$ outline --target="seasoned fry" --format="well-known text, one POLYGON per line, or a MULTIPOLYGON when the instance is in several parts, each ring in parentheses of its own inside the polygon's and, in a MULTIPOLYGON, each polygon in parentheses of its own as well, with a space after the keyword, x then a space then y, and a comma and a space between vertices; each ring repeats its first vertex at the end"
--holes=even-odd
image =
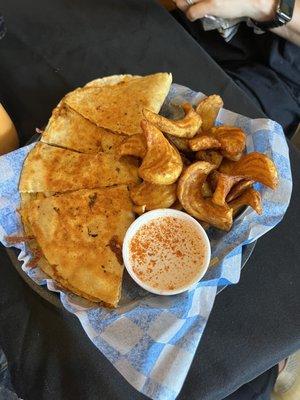
POLYGON ((227 163, 227 166, 224 168, 228 171, 224 173, 231 175, 239 175, 243 177, 254 181, 259 182, 273 189, 277 188, 278 182, 278 176, 276 167, 274 163, 265 155, 257 152, 253 152, 243 156, 239 161, 231 163, 227 163))
POLYGON ((211 174, 208 176, 207 180, 209 183, 210 187, 213 193, 216 189, 218 180, 218 175, 219 171, 213 170, 211 174))
POLYGON ((216 149, 221 148, 221 144, 219 140, 210 135, 204 135, 200 134, 195 137, 194 138, 189 140, 189 145, 191 149, 191 150, 195 151, 212 149, 216 149))
POLYGON ((212 95, 207 97, 199 102, 196 108, 196 112, 200 115, 202 120, 202 124, 201 128, 204 133, 214 126, 215 122, 216 119, 220 110, 223 106, 223 101, 221 97, 217 95, 212 95))
POLYGON ((189 140, 185 138, 176 137, 169 134, 166 134, 166 136, 171 143, 174 144, 176 148, 180 151, 187 152, 191 152, 191 150, 189 146, 189 140))
POLYGON ((213 203, 217 205, 222 206, 226 205, 226 197, 234 185, 243 179, 243 177, 237 176, 231 176, 217 172, 216 171, 217 179, 216 188, 213 194, 212 199, 213 203))
POLYGON ((205 198, 210 197, 212 197, 213 193, 209 184, 207 181, 205 181, 202 186, 201 192, 203 197, 205 198))
POLYGON ((223 157, 218 151, 212 150, 201 150, 196 153, 196 159, 200 161, 206 161, 216 166, 216 169, 218 169, 223 159, 223 157))
POLYGON ((171 206, 175 202, 177 197, 176 194, 176 184, 166 185, 159 185, 153 184, 146 182, 133 186, 130 190, 130 196, 132 200, 136 205, 140 206, 144 205, 146 210, 147 211, 160 208, 167 208, 171 206))
POLYGON ((239 161, 243 154, 244 153, 238 153, 234 155, 230 154, 227 152, 223 150, 221 150, 223 156, 229 160, 234 161, 239 161))
POLYGON ((258 214, 262 214, 262 209, 261 198, 260 193, 252 188, 248 188, 247 190, 242 193, 239 197, 232 201, 228 204, 231 209, 233 210, 233 214, 234 216, 245 206, 249 206, 253 208, 258 214))
POLYGON ((214 165, 203 161, 198 161, 187 168, 183 173, 179 180, 177 192, 178 198, 185 210, 191 215, 200 220, 208 223, 220 229, 228 231, 232 225, 232 210, 227 206, 219 206, 214 204, 210 198, 204 199, 201 192, 202 186, 208 175, 214 168, 214 165))
POLYGON ((235 161, 239 160, 245 147, 246 136, 242 130, 234 127, 223 126, 221 127, 214 127, 212 128, 204 134, 199 134, 193 138, 189 140, 189 144, 192 151, 197 151, 213 149, 219 149, 222 155, 230 159, 235 161))
POLYGON ((119 155, 122 156, 128 155, 137 157, 142 158, 146 155, 147 147, 145 139, 142 135, 137 134, 135 135, 130 136, 119 146, 118 151, 119 155))
POLYGON ((233 200, 241 195, 244 191, 252 186, 254 182, 253 180, 248 180, 246 179, 239 182, 233 186, 226 198, 226 201, 227 203, 233 200))
POLYGON ((143 109, 143 114, 147 121, 154 125, 163 132, 177 137, 184 138, 191 138, 196 135, 201 125, 202 121, 200 116, 193 108, 190 104, 186 103, 182 105, 182 106, 186 114, 184 118, 177 120, 170 120, 147 109, 143 109))
POLYGON ((180 155, 176 148, 172 146, 164 136, 162 132, 149 122, 144 120, 141 125, 147 142, 147 152, 139 169, 139 174, 141 178, 150 183, 161 185, 169 185, 176 182, 182 171, 183 163, 180 155))
MULTIPOLYGON (((222 126, 218 127, 213 127, 208 131, 203 134, 200 133, 193 138, 189 140, 189 144, 192 151, 200 151, 212 149, 219 149, 221 155, 231 160, 236 161, 240 159, 243 151, 245 147, 246 137, 243 131, 239 128, 228 126, 222 126)), ((204 153, 200 153, 197 157, 201 158, 206 158, 204 153)), ((218 152, 214 151, 214 154, 218 154, 218 152)), ((218 162, 220 165, 220 157, 218 162)))
POLYGON ((233 170, 236 163, 236 162, 233 161, 226 158, 223 158, 222 162, 221 163, 219 169, 218 167, 219 172, 227 174, 230 174, 232 170, 233 170))
POLYGON ((245 148, 246 136, 242 129, 235 127, 223 125, 224 126, 213 127, 210 131, 211 135, 219 140, 221 147, 222 151, 224 151, 224 155, 233 156, 233 157, 243 152, 245 148))

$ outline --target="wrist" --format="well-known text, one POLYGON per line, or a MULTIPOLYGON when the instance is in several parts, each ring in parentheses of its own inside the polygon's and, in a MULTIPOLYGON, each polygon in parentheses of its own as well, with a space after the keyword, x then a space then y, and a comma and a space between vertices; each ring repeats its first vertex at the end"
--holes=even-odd
POLYGON ((279 0, 253 0, 254 7, 253 11, 253 15, 250 17, 253 19, 260 22, 270 21, 270 20, 274 19, 279 0))

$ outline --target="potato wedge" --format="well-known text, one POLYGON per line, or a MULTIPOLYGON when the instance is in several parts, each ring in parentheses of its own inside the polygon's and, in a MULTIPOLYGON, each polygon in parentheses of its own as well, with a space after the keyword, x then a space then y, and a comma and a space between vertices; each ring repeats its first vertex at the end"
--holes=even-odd
POLYGON ((262 208, 261 197, 260 193, 252 188, 249 188, 241 194, 242 195, 236 198, 236 199, 232 201, 228 204, 231 209, 233 210, 233 214, 234 216, 245 206, 249 206, 253 208, 258 214, 262 214, 262 208))
POLYGON ((210 129, 214 126, 216 119, 220 110, 223 106, 223 102, 222 98, 218 95, 212 95, 207 97, 200 101, 196 107, 196 112, 201 116, 202 122, 201 130, 204 132, 208 131, 210 129))
POLYGON ((217 151, 213 150, 201 150, 197 152, 195 156, 197 160, 202 161, 206 161, 216 166, 216 169, 218 169, 223 159, 223 157, 221 153, 217 151))
POLYGON ((171 143, 175 145, 176 148, 180 151, 187 152, 191 152, 191 150, 189 144, 189 140, 185 138, 176 137, 169 134, 166 134, 166 136, 171 143))
POLYGON ((130 136, 119 146, 118 151, 118 155, 123 156, 127 155, 134 156, 139 158, 143 158, 146 154, 147 148, 146 140, 144 139, 146 138, 141 135, 138 134, 130 136))
POLYGON ((181 138, 191 138, 196 135, 201 125, 202 121, 200 116, 193 108, 190 104, 186 103, 182 105, 182 106, 186 114, 184 118, 177 120, 170 120, 162 116, 163 115, 156 114, 151 111, 147 109, 143 109, 143 114, 147 121, 154 125, 163 132, 181 138))
POLYGON ((207 179, 207 180, 209 183, 210 187, 213 193, 216 189, 218 181, 218 177, 219 171, 213 170, 209 175, 207 179))
POLYGON ((161 185, 169 185, 176 182, 182 171, 183 167, 183 163, 180 155, 176 148, 170 144, 161 131, 147 121, 143 120, 141 124, 147 143, 147 151, 139 170, 139 176, 150 183, 161 185))
POLYGON ((185 210, 191 215, 200 220, 220 229, 228 231, 232 225, 232 209, 227 206, 219 206, 214 204, 210 198, 204 199, 201 192, 203 183, 204 183, 208 175, 215 167, 214 165, 204 161, 198 161, 188 167, 183 173, 179 180, 177 192, 178 198, 185 210))
POLYGON ((218 139, 221 145, 221 149, 229 156, 235 156, 242 153, 244 151, 246 142, 246 136, 242 129, 237 127, 222 125, 224 126, 220 126, 211 128, 210 133, 212 136, 218 139))
POLYGON ((251 187, 255 183, 253 182, 255 181, 251 180, 244 179, 233 186, 226 198, 226 201, 227 203, 233 200, 238 197, 247 189, 251 187))
POLYGON ((233 154, 229 154, 229 153, 221 149, 221 152, 223 156, 229 160, 234 161, 239 161, 243 154, 244 153, 238 153, 234 155, 233 154))
POLYGON ((221 172, 216 172, 216 187, 214 192, 212 198, 213 203, 220 206, 225 206, 226 204, 226 197, 234 185, 243 179, 243 177, 237 176, 232 176, 220 173, 221 172))
POLYGON ((200 134, 195 137, 189 140, 189 145, 191 150, 194 151, 207 150, 212 149, 216 149, 221 148, 221 144, 219 140, 211 135, 201 134, 200 134))
POLYGON ((147 211, 160 208, 168 208, 176 201, 177 197, 176 190, 177 186, 175 183, 170 185, 159 185, 153 184, 146 182, 141 182, 143 183, 133 186, 130 190, 130 196, 133 203, 139 206, 145 205, 146 212, 147 211))
MULTIPOLYGON (((259 182, 272 189, 276 188, 278 184, 278 176, 276 167, 273 161, 269 159, 266 155, 256 152, 252 152, 241 157, 240 161, 234 162, 230 162, 226 164, 225 168, 223 165, 223 170, 226 169, 226 173, 229 175, 238 175, 253 181, 259 182)), ((221 171, 222 169, 222 163, 221 165, 221 171)))
POLYGON ((212 197, 213 193, 209 184, 207 181, 205 181, 202 186, 201 192, 203 197, 205 198, 210 197, 212 197))
POLYGON ((237 163, 233 161, 226 158, 223 158, 223 159, 218 169, 218 171, 226 174, 230 174, 233 169, 234 169, 234 165, 237 163))

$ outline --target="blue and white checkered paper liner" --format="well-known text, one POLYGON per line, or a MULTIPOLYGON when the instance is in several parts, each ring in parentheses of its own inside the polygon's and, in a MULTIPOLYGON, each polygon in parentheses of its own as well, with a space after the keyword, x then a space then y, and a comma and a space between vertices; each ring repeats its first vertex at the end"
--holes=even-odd
MULTIPOLYGON (((19 258, 23 263, 22 269, 39 284, 47 284, 49 290, 59 292, 62 303, 66 309, 77 316, 90 339, 132 386, 152 399, 169 400, 176 398, 181 389, 207 322, 219 286, 236 283, 240 278, 242 246, 255 240, 274 227, 283 217, 289 203, 292 189, 292 182, 287 144, 281 127, 275 122, 265 119, 253 120, 223 109, 219 115, 217 123, 241 126, 247 134, 247 152, 258 151, 267 154, 276 163, 279 174, 279 187, 274 191, 260 185, 256 185, 262 196, 264 210, 263 215, 258 215, 248 207, 244 213, 235 220, 232 230, 228 233, 212 229, 209 232, 212 248, 212 257, 217 257, 222 261, 217 267, 212 267, 194 289, 179 295, 167 297, 152 295, 137 286, 125 272, 120 306, 114 310, 107 309, 82 299, 61 289, 39 269, 29 269, 25 266, 30 257, 24 244, 16 245, 21 251, 19 258)), ((16 210, 19 205, 18 182, 24 159, 34 145, 30 145, 0 158, 0 238, 3 244, 8 246, 4 236, 19 234, 23 231, 16 210)), ((177 85, 173 85, 161 112, 166 115, 176 117, 179 109, 176 105, 181 104, 184 100, 196 104, 203 95, 177 85)))

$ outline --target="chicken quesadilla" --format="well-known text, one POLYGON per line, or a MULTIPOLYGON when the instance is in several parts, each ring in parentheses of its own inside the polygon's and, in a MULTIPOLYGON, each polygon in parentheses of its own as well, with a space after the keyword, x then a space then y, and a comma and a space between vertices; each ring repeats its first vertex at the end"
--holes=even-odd
POLYGON ((29 154, 25 161, 21 175, 19 187, 19 192, 64 192, 72 190, 94 188, 123 184, 128 184, 138 182, 137 164, 134 160, 121 159, 119 160, 112 154, 107 153, 89 154, 84 154, 56 147, 43 143, 37 143, 33 150, 29 154))
POLYGON ((87 190, 81 190, 28 201, 22 208, 21 213, 24 224, 29 224, 31 231, 45 259, 38 264, 42 269, 62 286, 81 296, 94 301, 102 301, 110 306, 116 306, 119 299, 123 269, 121 250, 122 242, 127 229, 134 220, 134 216, 128 190, 124 184, 116 187, 87 190))
POLYGON ((142 109, 146 108, 156 113, 158 113, 169 91, 172 80, 172 75, 167 73, 159 73, 148 76, 124 79, 115 84, 95 86, 87 86, 76 90, 66 95, 64 101, 70 107, 98 126, 108 129, 114 132, 129 135, 141 133, 140 123, 143 118, 142 109))
POLYGON ((62 147, 84 153, 97 153, 102 151, 107 152, 114 152, 118 146, 123 142, 126 137, 114 133, 95 125, 62 102, 55 108, 42 136, 41 141, 45 143, 62 147))

